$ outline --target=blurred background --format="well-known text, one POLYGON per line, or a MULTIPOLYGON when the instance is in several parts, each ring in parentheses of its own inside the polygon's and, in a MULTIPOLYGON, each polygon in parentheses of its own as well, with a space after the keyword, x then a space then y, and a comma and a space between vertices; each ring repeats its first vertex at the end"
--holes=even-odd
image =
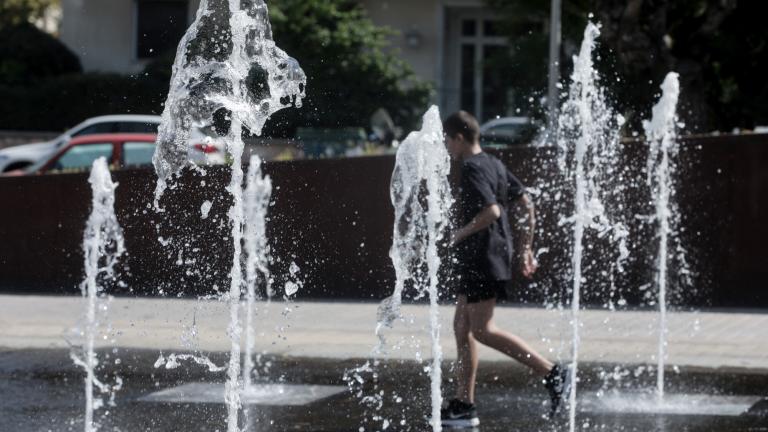
MULTIPOLYGON (((586 396, 579 430, 764 431, 768 412, 768 353, 763 332, 768 322, 768 169, 768 39, 763 0, 269 0, 268 5, 275 43, 299 62, 308 79, 303 107, 283 109, 268 121, 261 137, 244 130, 245 156, 260 155, 273 185, 265 231, 269 252, 269 277, 260 281, 259 290, 275 289, 275 307, 259 309, 256 366, 263 383, 340 385, 340 396, 313 405, 256 409, 261 430, 362 430, 373 411, 345 389, 387 393, 384 418, 403 419, 389 430, 426 430, 427 380, 427 299, 409 285, 405 291, 407 325, 393 334, 392 358, 368 383, 357 373, 377 373, 356 360, 370 358, 380 301, 393 293, 395 271, 390 256, 394 221, 390 187, 398 144, 421 125, 421 115, 434 103, 444 117, 460 108, 475 114, 481 122, 481 143, 525 183, 537 207, 535 251, 540 267, 533 280, 513 279, 505 306, 497 309, 499 321, 554 358, 568 358, 568 346, 581 343, 579 389, 586 396), (615 153, 606 172, 587 175, 604 188, 605 207, 617 210, 628 231, 590 231, 584 239, 583 340, 572 336, 581 323, 567 312, 573 301, 573 182, 561 169, 550 131, 568 94, 573 64, 589 20, 602 26, 594 62, 607 103, 611 121, 622 115, 622 126, 598 124, 601 135, 576 122, 593 141, 605 140, 615 153), (657 205, 643 124, 660 97, 660 84, 669 71, 679 72, 681 89, 671 183, 670 206, 657 205), (659 217, 669 209, 678 224, 670 248, 666 294, 661 295, 659 217), (665 359, 669 392, 681 397, 641 404, 643 395, 663 394, 665 359), (619 261, 614 235, 626 240, 631 256, 619 261), (597 402, 609 393, 628 396, 606 409, 597 402)), ((201 0, 0 0, 0 394, 15 396, 0 398, 0 430, 82 430, 82 373, 70 361, 87 333, 100 332, 100 374, 126 377, 117 406, 105 405, 99 416, 105 430, 211 430, 222 426, 224 404, 176 405, 144 399, 158 390, 222 380, 222 373, 188 364, 178 369, 174 351, 220 364, 237 352, 227 339, 232 268, 243 259, 232 240, 232 161, 223 138, 230 122, 222 109, 209 124, 195 125, 188 142, 189 167, 171 181, 158 207, 152 158, 179 40, 195 18, 201 0), (95 160, 105 157, 117 186, 114 209, 128 250, 104 283, 101 330, 83 312, 83 230, 94 202, 87 175, 95 160)), ((543 419, 539 378, 485 362, 478 380, 488 412, 485 432, 558 430, 543 419)), ((450 319, 456 286, 446 248, 439 280, 444 346, 453 347, 450 319)), ((216 14, 225 17, 227 0, 208 0, 216 14)), ((203 47, 216 53, 230 38, 203 47)), ((457 192, 459 162, 449 178, 457 192)), ((454 348, 446 348, 446 366, 456 358, 454 348)))
MULTIPOLYGON (((553 252, 541 256, 543 272, 514 300, 540 302, 549 297, 565 298, 566 285, 553 275, 568 273, 569 253, 559 216, 571 210, 560 208, 555 160, 547 135, 548 122, 567 95, 569 78, 587 20, 602 25, 595 61, 607 99, 626 120, 620 131, 627 159, 620 163, 633 174, 624 182, 638 193, 621 192, 628 213, 643 215, 650 198, 640 182, 646 165, 642 126, 659 97, 659 85, 668 71, 679 72, 682 90, 678 112, 681 140, 678 202, 686 231, 682 233, 695 272, 694 288, 676 290, 679 305, 744 307, 768 305, 763 283, 768 274, 767 227, 761 222, 768 213, 768 182, 763 169, 768 160, 768 40, 758 2, 730 0, 533 1, 529 0, 272 0, 268 4, 275 42, 299 62, 309 79, 303 108, 281 110, 269 120, 261 137, 244 132, 247 152, 278 163, 265 167, 278 184, 269 235, 276 255, 293 257, 308 266, 306 296, 375 299, 388 294, 392 273, 388 255, 392 223, 388 186, 398 142, 418 126, 425 108, 436 103, 444 115, 462 108, 475 114, 482 124, 482 144, 493 151, 538 195, 540 244, 553 252)), ((78 243, 89 200, 84 176, 42 175, 86 172, 97 157, 106 157, 127 192, 119 197, 118 213, 131 220, 136 253, 126 278, 141 292, 191 290, 203 293, 226 283, 230 247, 224 224, 200 219, 197 209, 204 200, 213 200, 212 214, 222 215, 230 197, 220 191, 232 160, 221 137, 229 123, 225 112, 191 132, 188 156, 192 165, 222 167, 184 174, 174 207, 185 222, 166 227, 198 247, 199 263, 181 266, 155 240, 162 218, 144 211, 154 186, 150 166, 177 45, 198 11, 198 0, 4 0, 0 10, 0 174, 19 179, 2 179, 0 193, 9 210, 0 214, 2 288, 13 290, 71 291, 81 276, 80 254, 70 248, 78 243), (189 270, 205 275, 177 286, 189 270)), ((640 290, 655 268, 647 231, 640 227, 633 234, 636 257, 626 280, 616 281, 629 305, 650 305, 655 300, 640 290)), ((592 303, 601 304, 613 287, 595 288, 592 303)))
MULTIPOLYGON (((501 146, 530 143, 546 122, 549 74, 551 2, 532 0, 389 0, 276 0, 268 2, 276 43, 299 61, 309 77, 307 101, 303 110, 284 110, 268 123, 263 139, 250 138, 251 146, 272 145, 259 151, 268 158, 332 157, 382 153, 414 127, 428 103, 437 103, 444 113, 466 108, 485 123, 485 143, 501 146)), ((4 0, 0 9, 0 147, 51 139, 90 118, 110 114, 160 115, 166 95, 176 46, 197 11, 198 0, 4 0)), ((591 11, 598 11, 591 19, 602 24, 599 67, 610 94, 628 121, 623 132, 627 137, 640 130, 640 119, 647 118, 661 80, 669 69, 680 72, 683 86, 680 114, 686 133, 745 132, 768 125, 768 39, 759 2, 730 0, 592 0, 567 0, 562 3, 562 36, 558 51, 558 75, 566 78, 591 11)), ((137 127, 106 125, 93 131, 134 132, 137 127)), ((20 160, 1 168, 7 172, 30 164, 34 160, 20 160)))

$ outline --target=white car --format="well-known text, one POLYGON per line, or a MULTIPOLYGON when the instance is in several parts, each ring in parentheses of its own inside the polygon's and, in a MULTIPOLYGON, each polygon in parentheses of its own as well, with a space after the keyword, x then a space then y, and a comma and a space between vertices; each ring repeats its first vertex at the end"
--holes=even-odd
POLYGON ((483 124, 480 129, 481 140, 488 144, 512 145, 529 144, 537 133, 538 129, 535 123, 528 117, 503 117, 495 119, 483 124))
MULTIPOLYGON (((91 118, 70 129, 51 141, 15 146, 0 150, 0 174, 28 167, 43 158, 51 155, 68 143, 71 138, 89 135, 111 133, 143 133, 156 134, 161 121, 161 117, 152 115, 110 115, 91 118)), ((211 137, 200 130, 194 130, 190 139, 190 161, 196 164, 220 164, 226 161, 223 143, 219 140, 211 137)))

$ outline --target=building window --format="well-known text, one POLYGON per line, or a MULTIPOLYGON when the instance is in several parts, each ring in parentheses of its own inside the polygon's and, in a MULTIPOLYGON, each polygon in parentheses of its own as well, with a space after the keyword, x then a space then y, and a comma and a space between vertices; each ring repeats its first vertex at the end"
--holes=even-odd
POLYGON ((460 65, 458 74, 459 92, 459 107, 473 113, 482 121, 486 121, 497 116, 507 115, 512 101, 509 100, 510 84, 503 75, 503 71, 497 68, 494 60, 509 50, 507 39, 501 36, 498 30, 498 22, 475 12, 464 16, 459 15, 461 34, 455 36, 452 42, 460 47, 457 51, 458 57, 455 61, 460 65))
MULTIPOLYGON (((487 8, 479 7, 448 7, 445 9, 444 46, 441 79, 439 88, 441 108, 449 112, 463 109, 473 113, 482 123, 497 117, 518 116, 530 113, 530 84, 521 80, 530 78, 519 73, 522 57, 516 57, 521 45, 516 43, 514 47, 509 44, 508 32, 500 18, 487 8)), ((530 29, 526 28, 525 33, 541 33, 540 23, 531 20, 530 29)), ((528 42, 527 49, 531 49, 532 44, 528 42)))
POLYGON ((462 20, 462 36, 471 37, 476 36, 477 32, 477 24, 476 20, 462 20))
POLYGON ((187 0, 137 0, 137 37, 136 56, 140 59, 153 58, 175 50, 187 27, 188 10, 189 6, 187 0))

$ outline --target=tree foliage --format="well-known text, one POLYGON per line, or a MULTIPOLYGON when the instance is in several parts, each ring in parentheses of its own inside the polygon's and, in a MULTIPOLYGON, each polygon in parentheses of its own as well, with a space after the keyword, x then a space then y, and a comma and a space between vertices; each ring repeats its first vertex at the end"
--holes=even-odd
POLYGON ((372 22, 359 2, 351 0, 274 0, 269 3, 274 36, 277 44, 300 62, 308 78, 306 105, 300 110, 285 110, 277 114, 271 123, 273 134, 292 129, 297 125, 319 127, 368 126, 372 114, 379 108, 387 109, 398 125, 413 126, 427 108, 430 94, 430 87, 417 79, 410 68, 390 48, 391 31, 372 22))
MULTIPOLYGON (((392 33, 385 28, 377 26, 369 19, 359 2, 351 0, 271 0, 269 4, 273 31, 278 45, 299 61, 308 77, 307 94, 303 108, 282 110, 265 127, 264 134, 270 136, 292 136, 297 127, 367 127, 371 116, 378 108, 386 108, 399 126, 412 127, 427 108, 431 91, 428 85, 418 80, 408 66, 390 49, 389 40, 392 33)), ((36 89, 47 89, 47 107, 77 106, 77 122, 88 116, 124 111, 149 113, 162 111, 163 93, 167 92, 173 59, 171 54, 152 61, 142 73, 134 77, 92 74, 52 78, 26 89, 0 82, 0 96, 4 95, 7 101, 13 100, 14 112, 7 114, 5 127, 24 129, 40 127, 57 129, 72 116, 58 116, 48 109, 44 110, 47 122, 32 120, 40 117, 39 103, 43 95, 36 89), (66 89, 66 98, 58 91, 50 91, 58 85, 66 89), (115 103, 122 100, 122 106, 115 103)), ((35 55, 10 69, 18 71, 33 64, 49 64, 51 56, 35 55)), ((42 4, 47 0, 10 0, 23 5, 30 12, 29 5, 42 4)), ((27 44, 15 40, 10 47, 19 52, 29 48, 27 44)))
POLYGON ((62 75, 41 80, 30 86, 8 86, 0 84, 0 129, 62 131, 90 117, 107 114, 160 114, 168 89, 168 82, 156 80, 146 77, 135 77, 113 74, 93 73, 62 75))
MULTIPOLYGON (((307 94, 301 109, 286 109, 274 114, 263 130, 265 136, 279 137, 292 136, 298 127, 334 128, 343 127, 369 127, 371 115, 379 108, 385 108, 399 126, 413 127, 428 106, 431 89, 427 84, 418 80, 410 68, 390 48, 391 31, 372 22, 359 2, 351 0, 274 0, 269 3, 271 23, 276 44, 299 62, 307 76, 307 94)), ((170 80, 170 73, 173 57, 166 56, 148 65, 144 72, 152 77, 170 80)))
MULTIPOLYGON (((590 11, 595 14, 593 20, 602 23, 602 30, 599 66, 619 107, 637 128, 640 118, 645 117, 658 94, 658 87, 668 70, 680 72, 683 92, 680 113, 690 131, 727 130, 734 128, 750 128, 757 124, 768 124, 768 82, 764 77, 768 75, 768 39, 760 2, 739 0, 563 0, 564 67, 569 63, 567 59, 578 44, 590 11)), ((531 0, 487 0, 491 6, 501 11, 512 29, 522 16, 547 20, 550 2, 531 0)), ((527 62, 540 70, 540 56, 546 56, 545 50, 527 62)))
POLYGON ((81 66, 78 57, 56 38, 42 31, 28 22, 20 22, 12 25, 0 27, 0 81, 0 85, 29 85, 39 80, 62 75, 81 72, 81 66))
POLYGON ((0 3, 0 27, 15 25, 22 23, 31 22, 43 17, 47 9, 58 2, 58 0, 2 0, 0 3))

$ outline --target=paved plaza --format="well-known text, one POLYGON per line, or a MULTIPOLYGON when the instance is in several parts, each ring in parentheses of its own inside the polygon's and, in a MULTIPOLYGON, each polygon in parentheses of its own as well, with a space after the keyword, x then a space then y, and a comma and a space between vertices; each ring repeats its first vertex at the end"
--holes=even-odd
MULTIPOLYGON (((369 357, 377 341, 375 335, 377 303, 286 302, 258 303, 257 330, 257 349, 276 355, 296 357, 349 359, 369 357)), ((226 333, 229 317, 228 306, 222 302, 179 299, 149 299, 115 298, 108 306, 108 320, 113 337, 102 343, 102 347, 116 346, 129 348, 171 351, 176 350, 229 351, 229 340, 226 333)), ((768 325, 768 313, 729 312, 672 312, 669 317, 669 363, 673 365, 706 368, 743 368, 768 372, 768 345, 764 332, 768 325)), ((581 314, 581 358, 583 362, 630 364, 655 364, 658 347, 658 315, 651 311, 627 311, 583 310, 581 314)), ((66 348, 71 329, 77 327, 82 317, 84 304, 80 297, 28 296, 0 296, 0 348, 66 348)), ((498 325, 521 336, 552 358, 569 359, 572 333, 569 310, 551 310, 529 307, 506 306, 497 308, 496 318, 498 325)), ((386 333, 388 341, 400 349, 388 351, 390 358, 412 359, 419 352, 429 353, 427 326, 429 309, 423 305, 406 305, 402 308, 405 319, 386 333)), ((455 358, 451 321, 454 307, 444 306, 439 309, 442 326, 441 341, 447 360, 455 358)), ((483 348, 482 359, 503 360, 503 355, 483 348)))
MULTIPOLYGON (((427 330, 428 308, 423 305, 404 305, 403 319, 385 333, 388 344, 385 354, 376 369, 362 369, 378 340, 375 334, 377 303, 274 302, 257 304, 257 384, 251 392, 243 393, 243 423, 248 431, 346 432, 383 430, 384 420, 388 431, 429 432, 429 378, 425 368, 431 353, 427 330), (375 411, 361 401, 372 395, 382 395, 383 406, 375 411)), ((768 378, 768 352, 762 330, 768 323, 768 314, 736 312, 673 312, 670 317, 669 360, 666 403, 660 406, 654 397, 656 352, 658 348, 657 317, 654 312, 583 310, 582 332, 578 431, 602 430, 648 432, 765 432, 768 378)), ((178 358, 179 367, 167 368, 172 354, 192 353, 206 358, 215 366, 227 365, 229 310, 223 302, 204 300, 113 298, 101 326, 108 329, 100 338, 98 375, 106 381, 123 380, 112 404, 96 412, 101 431, 213 431, 226 429, 226 408, 222 405, 224 372, 178 358)), ((0 394, 13 396, 0 398, 0 431, 81 431, 83 427, 83 371, 70 360, 70 345, 78 345, 84 302, 79 296, 0 296, 0 394)), ((539 380, 516 363, 485 349, 478 377, 478 404, 483 432, 555 432, 567 430, 567 418, 545 419, 548 397, 539 380)), ((497 323, 520 335, 553 358, 569 360, 571 332, 569 311, 513 306, 498 307, 497 323)), ((443 392, 450 396, 455 353, 451 330, 452 306, 441 306, 442 343, 445 354, 443 392)))

